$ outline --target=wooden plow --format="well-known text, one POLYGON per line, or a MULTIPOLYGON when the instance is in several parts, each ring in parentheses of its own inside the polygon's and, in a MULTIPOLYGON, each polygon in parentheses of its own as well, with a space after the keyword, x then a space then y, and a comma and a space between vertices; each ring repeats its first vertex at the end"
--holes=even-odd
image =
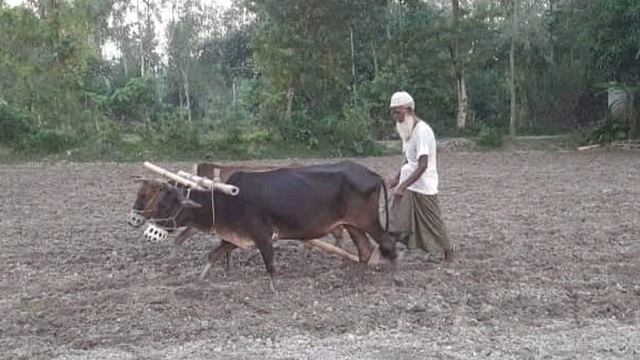
POLYGON ((613 149, 636 150, 640 150, 640 140, 620 140, 618 141, 614 141, 610 143, 606 144, 594 144, 577 147, 578 151, 582 151, 594 149, 598 148, 613 149))
MULTIPOLYGON (((212 189, 234 196, 238 195, 241 190, 236 186, 224 183, 219 180, 219 176, 214 176, 214 180, 181 171, 176 172, 178 173, 173 173, 163 168, 148 162, 144 162, 143 167, 159 175, 163 176, 180 184, 195 189, 212 189)), ((341 248, 318 239, 305 240, 305 243, 316 247, 345 259, 351 260, 355 262, 359 262, 359 257, 341 248)), ((224 240, 234 244, 240 248, 246 249, 256 245, 252 242, 231 238, 225 238, 224 240)), ((277 233, 274 232, 273 240, 277 240, 277 233)), ((214 227, 213 231, 215 231, 215 220, 214 227)))

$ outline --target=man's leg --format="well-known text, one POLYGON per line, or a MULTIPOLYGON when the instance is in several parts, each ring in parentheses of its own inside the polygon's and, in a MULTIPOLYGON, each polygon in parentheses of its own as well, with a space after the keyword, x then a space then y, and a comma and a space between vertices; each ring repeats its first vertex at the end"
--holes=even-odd
POLYGON ((434 241, 443 251, 446 261, 451 261, 453 257, 453 248, 450 243, 447 229, 442 217, 437 195, 426 195, 413 192, 411 197, 414 211, 414 222, 415 220, 414 230, 416 237, 417 246, 421 247, 426 251, 430 240, 434 241))

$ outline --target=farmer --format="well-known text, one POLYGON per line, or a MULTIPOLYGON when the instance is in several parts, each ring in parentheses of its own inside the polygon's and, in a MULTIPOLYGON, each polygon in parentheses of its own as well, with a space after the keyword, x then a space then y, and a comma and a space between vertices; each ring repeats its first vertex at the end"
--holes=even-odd
POLYGON ((402 141, 405 160, 396 176, 388 181, 388 187, 393 190, 389 228, 391 236, 406 244, 409 249, 420 248, 428 252, 428 244, 435 242, 444 252, 444 261, 453 261, 453 248, 449 241, 447 229, 442 218, 437 195, 438 191, 438 180, 436 150, 436 140, 432 128, 424 121, 416 116, 414 110, 415 106, 413 98, 405 91, 393 93, 390 102, 390 108, 391 114, 396 123, 396 129, 402 141))

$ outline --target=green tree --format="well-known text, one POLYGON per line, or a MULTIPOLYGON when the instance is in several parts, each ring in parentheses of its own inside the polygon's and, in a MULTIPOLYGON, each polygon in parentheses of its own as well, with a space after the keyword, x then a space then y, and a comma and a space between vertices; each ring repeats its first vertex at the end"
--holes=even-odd
MULTIPOLYGON (((634 0, 607 1, 600 0, 586 3, 586 10, 583 19, 588 27, 588 39, 591 39, 593 61, 601 77, 604 82, 615 82, 623 87, 630 88, 630 98, 629 102, 633 102, 633 94, 640 94, 640 1, 634 0)), ((636 105, 632 111, 632 103, 628 103, 625 116, 629 129, 629 137, 634 138, 640 138, 640 129, 638 125, 640 114, 640 105, 636 105)), ((640 99, 636 100, 636 104, 640 104, 640 99)))

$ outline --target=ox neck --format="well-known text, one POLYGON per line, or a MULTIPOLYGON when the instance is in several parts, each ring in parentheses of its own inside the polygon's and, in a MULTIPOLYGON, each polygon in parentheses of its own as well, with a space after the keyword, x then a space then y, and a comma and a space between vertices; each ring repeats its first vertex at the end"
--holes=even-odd
MULTIPOLYGON (((212 191, 208 189, 198 189, 182 188, 181 191, 183 196, 186 198, 198 203, 200 203, 203 201, 211 201, 211 197, 212 191)), ((215 197, 217 198, 217 192, 213 191, 215 197)))
POLYGON ((216 202, 220 195, 218 191, 194 189, 181 189, 184 197, 192 201, 201 205, 200 211, 210 211, 212 202, 212 193, 213 195, 213 202, 216 202))

